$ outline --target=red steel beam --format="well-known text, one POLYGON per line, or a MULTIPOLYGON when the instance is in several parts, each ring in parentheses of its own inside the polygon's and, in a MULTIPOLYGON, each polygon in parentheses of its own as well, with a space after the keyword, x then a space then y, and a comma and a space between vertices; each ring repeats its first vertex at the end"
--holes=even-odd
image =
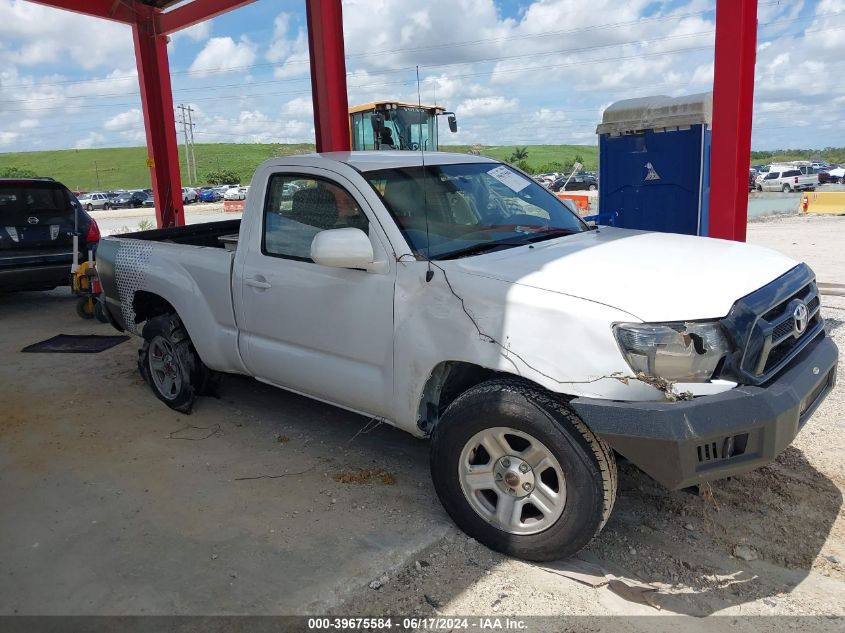
POLYGON ((754 77, 756 57, 757 19, 757 0, 717 0, 716 18, 712 143, 711 156, 709 215, 709 236, 745 242, 746 236, 748 193, 748 170, 750 162, 754 77))
POLYGON ((157 25, 157 33, 162 34, 170 34, 198 23, 215 17, 221 14, 251 3, 256 0, 194 0, 175 9, 158 14, 156 19, 157 25))
POLYGON ((184 226, 184 214, 174 112, 167 49, 167 36, 155 33, 155 9, 146 9, 143 19, 139 18, 132 28, 148 151, 148 163, 150 167, 152 186, 155 198, 157 227, 184 226))
POLYGON ((311 77, 317 152, 350 151, 350 141, 343 26, 341 0, 306 0, 306 11, 308 31, 311 77))
POLYGON ((128 24, 134 23, 135 12, 130 4, 119 0, 30 0, 36 3, 100 18, 108 19, 128 24))

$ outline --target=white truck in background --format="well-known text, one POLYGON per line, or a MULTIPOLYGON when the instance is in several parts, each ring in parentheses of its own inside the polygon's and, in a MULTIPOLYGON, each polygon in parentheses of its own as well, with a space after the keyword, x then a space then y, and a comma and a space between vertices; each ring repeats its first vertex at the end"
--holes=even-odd
POLYGON ((101 240, 96 260, 111 324, 144 337, 138 368, 158 398, 173 409, 189 413, 196 397, 213 388, 217 375, 240 374, 387 422, 431 442, 431 475, 443 506, 463 530, 491 548, 527 559, 546 560, 573 555, 599 533, 611 513, 616 493, 616 452, 666 486, 678 489, 745 472, 769 462, 790 443, 834 385, 838 350, 825 332, 814 274, 807 266, 764 248, 714 239, 588 226, 547 190, 519 171, 491 159, 446 153, 360 152, 273 158, 257 168, 241 219, 108 237, 101 240))
POLYGON ((819 183, 817 175, 812 167, 804 168, 789 164, 773 164, 767 173, 757 180, 757 191, 781 191, 785 193, 796 191, 813 191, 819 183))

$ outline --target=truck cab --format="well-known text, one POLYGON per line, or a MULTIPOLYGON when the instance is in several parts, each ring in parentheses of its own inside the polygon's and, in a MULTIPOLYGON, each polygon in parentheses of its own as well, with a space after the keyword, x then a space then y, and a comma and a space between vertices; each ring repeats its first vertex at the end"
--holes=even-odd
POLYGON ((349 108, 351 146, 353 151, 376 150, 439 151, 438 117, 447 116, 449 128, 454 133, 457 129, 455 115, 441 106, 422 105, 391 101, 378 101, 349 108))

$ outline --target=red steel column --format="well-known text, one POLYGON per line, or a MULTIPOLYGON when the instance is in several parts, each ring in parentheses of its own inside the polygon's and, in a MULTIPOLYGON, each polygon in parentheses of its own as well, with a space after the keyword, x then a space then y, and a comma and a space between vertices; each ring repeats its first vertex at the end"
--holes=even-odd
POLYGON ((748 169, 750 162, 754 76, 756 56, 757 18, 757 0, 717 0, 715 50, 714 83, 709 212, 709 237, 746 241, 748 191, 748 169))
MULTIPOLYGON (((178 151, 167 48, 167 35, 156 35, 154 27, 155 10, 145 9, 132 28, 144 119, 152 186, 155 198, 156 217, 158 227, 180 226, 184 224, 178 151)), ((141 13, 143 6, 138 4, 137 8, 141 13)))
POLYGON ((343 27, 341 0, 306 0, 312 91, 316 138, 316 148, 318 152, 343 151, 350 151, 350 140, 345 61, 343 27))

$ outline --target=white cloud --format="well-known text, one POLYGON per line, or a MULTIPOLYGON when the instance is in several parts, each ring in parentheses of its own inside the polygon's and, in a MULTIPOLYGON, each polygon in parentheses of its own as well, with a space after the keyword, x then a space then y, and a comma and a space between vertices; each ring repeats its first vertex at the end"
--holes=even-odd
POLYGON ((89 132, 86 136, 78 140, 73 147, 76 149, 88 149, 103 142, 105 138, 102 134, 95 132, 89 132))
POLYGON ((483 97, 468 99, 460 103, 456 109, 456 114, 462 117, 469 118, 481 118, 497 116, 508 113, 515 112, 519 105, 518 99, 507 99, 502 96, 494 96, 490 97, 483 97))
POLYGON ((252 65, 256 58, 256 46, 244 34, 237 43, 230 37, 216 37, 209 39, 202 51, 197 56, 190 68, 191 72, 200 78, 213 73, 223 73, 239 71, 244 71, 244 67, 252 65))
POLYGON ((130 26, 40 5, 22 0, 3 0, 0 4, 0 40, 3 44, 3 57, 5 61, 25 66, 65 62, 68 58, 77 66, 88 70, 101 66, 133 62, 133 47, 130 26))
POLYGON ((20 135, 16 132, 4 131, 0 131, 0 146, 9 145, 17 140, 20 135))
POLYGON ((126 111, 112 117, 106 121, 103 127, 107 130, 114 131, 125 131, 139 126, 143 126, 143 117, 140 109, 135 108, 126 111))
POLYGON ((176 42, 180 39, 185 38, 196 42, 200 42, 208 39, 212 33, 213 25, 213 20, 207 20, 209 21, 204 21, 182 30, 178 31, 171 35, 171 42, 176 42))

